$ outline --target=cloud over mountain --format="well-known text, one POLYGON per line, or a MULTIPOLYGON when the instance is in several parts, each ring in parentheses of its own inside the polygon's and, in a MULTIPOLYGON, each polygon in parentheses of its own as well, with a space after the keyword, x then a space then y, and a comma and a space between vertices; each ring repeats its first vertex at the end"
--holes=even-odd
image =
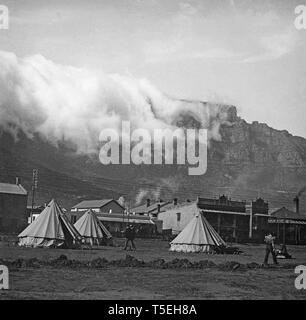
POLYGON ((157 128, 173 128, 185 119, 192 119, 198 122, 200 126, 209 130, 209 138, 214 139, 219 139, 219 125, 227 121, 227 112, 220 106, 207 103, 186 101, 173 99, 162 93, 145 79, 137 79, 116 74, 107 74, 90 70, 56 64, 41 55, 36 55, 24 58, 19 58, 13 53, 0 51, 0 126, 17 136, 18 130, 21 130, 30 137, 35 133, 55 144, 63 140, 73 143, 81 153, 91 153, 97 150, 98 140, 100 131, 105 128, 114 128, 119 130, 122 120, 130 121, 132 128, 146 128, 150 130, 157 128))

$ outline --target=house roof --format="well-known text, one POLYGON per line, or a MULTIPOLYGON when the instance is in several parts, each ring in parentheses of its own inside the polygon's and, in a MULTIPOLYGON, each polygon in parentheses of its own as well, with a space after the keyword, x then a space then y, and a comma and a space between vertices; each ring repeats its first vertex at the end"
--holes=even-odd
MULTIPOLYGON (((238 215, 249 216, 249 213, 242 212, 236 211, 230 211, 215 209, 204 209, 198 206, 198 202, 196 201, 184 201, 186 202, 182 202, 175 205, 171 202, 167 204, 162 208, 161 212, 165 212, 166 211, 175 209, 176 210, 180 210, 183 212, 185 208, 189 208, 192 206, 196 206, 197 209, 203 212, 209 213, 213 213, 218 214, 218 213, 225 214, 238 215)), ((269 215, 268 214, 254 213, 255 216, 260 216, 269 217, 269 215)))
POLYGON ((179 202, 176 204, 175 204, 172 202, 168 203, 164 206, 162 211, 165 211, 175 209, 183 209, 183 208, 192 206, 196 205, 196 201, 185 201, 183 202, 179 202))
POLYGON ((285 207, 283 207, 271 213, 271 217, 280 219, 305 220, 306 222, 306 215, 303 215, 290 210, 285 207))
POLYGON ((18 184, 0 183, 0 193, 7 194, 23 195, 27 195, 27 191, 19 184, 18 184))
POLYGON ((76 209, 85 209, 96 208, 100 208, 108 204, 109 202, 114 201, 120 206, 123 208, 116 200, 112 199, 101 199, 99 200, 85 200, 76 205, 71 208, 76 209))
POLYGON ((155 224, 155 223, 151 218, 147 216, 143 216, 134 214, 128 214, 130 215, 124 214, 117 214, 111 213, 113 214, 106 214, 101 213, 97 214, 98 219, 100 219, 102 221, 114 222, 118 222, 123 223, 123 222, 127 223, 146 224, 155 224))

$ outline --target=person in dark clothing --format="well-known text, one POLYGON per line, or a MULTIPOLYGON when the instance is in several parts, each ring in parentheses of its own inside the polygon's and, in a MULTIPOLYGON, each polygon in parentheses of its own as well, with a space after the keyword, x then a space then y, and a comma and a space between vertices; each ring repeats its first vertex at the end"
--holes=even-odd
POLYGON ((133 225, 129 225, 126 229, 125 235, 126 239, 124 250, 127 250, 128 245, 129 245, 130 250, 132 246, 132 249, 136 250, 136 246, 135 245, 134 240, 136 236, 136 233, 134 228, 133 225))
POLYGON ((275 248, 274 243, 275 237, 270 233, 266 234, 266 235, 264 240, 266 244, 266 251, 264 261, 264 265, 268 265, 268 260, 270 253, 272 254, 273 262, 273 264, 277 265, 278 264, 277 259, 275 253, 275 248))

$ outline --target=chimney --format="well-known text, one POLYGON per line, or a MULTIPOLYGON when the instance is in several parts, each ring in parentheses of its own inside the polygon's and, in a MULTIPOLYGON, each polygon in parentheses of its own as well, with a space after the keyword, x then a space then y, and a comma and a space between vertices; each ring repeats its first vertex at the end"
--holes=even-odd
POLYGON ((20 178, 18 177, 16 177, 16 185, 20 185, 21 183, 20 178))
POLYGON ((296 213, 299 213, 299 198, 300 197, 296 196, 293 201, 294 201, 295 205, 296 213))
POLYGON ((149 207, 150 205, 150 199, 147 199, 146 202, 146 206, 149 207))
POLYGON ((175 198, 173 200, 173 205, 177 205, 178 200, 179 199, 175 198))
POLYGON ((161 205, 159 203, 157 206, 157 213, 161 213, 160 212, 161 205))

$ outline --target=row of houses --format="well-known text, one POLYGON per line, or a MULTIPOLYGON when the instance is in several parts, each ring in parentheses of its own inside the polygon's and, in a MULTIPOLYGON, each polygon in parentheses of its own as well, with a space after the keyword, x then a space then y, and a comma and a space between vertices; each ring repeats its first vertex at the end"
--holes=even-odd
POLYGON ((144 236, 150 236, 154 234, 162 232, 160 227, 157 231, 158 222, 153 220, 151 216, 146 214, 144 215, 137 214, 133 212, 129 212, 120 202, 114 199, 103 199, 99 200, 87 200, 83 201, 72 207, 70 212, 67 213, 71 222, 74 223, 89 209, 91 209, 97 213, 98 217, 113 235, 119 236, 123 233, 126 228, 127 224, 135 224, 138 228, 138 232, 144 236))
MULTIPOLYGON (((113 235, 121 236, 128 224, 133 224, 137 226, 139 236, 148 237, 163 234, 177 234, 187 225, 197 210, 201 210, 211 224, 222 237, 227 241, 243 242, 248 241, 261 242, 267 230, 275 232, 278 239, 282 242, 299 244, 306 243, 306 215, 300 214, 299 199, 295 198, 295 212, 284 207, 270 211, 268 202, 260 198, 253 201, 239 201, 233 200, 223 195, 215 199, 198 197, 194 200, 187 200, 181 201, 177 198, 167 201, 162 200, 156 201, 146 199, 143 204, 127 210, 122 203, 114 199, 85 200, 77 204, 70 209, 63 210, 73 224, 83 215, 86 210, 91 209, 95 211, 100 219, 113 235)), ((20 179, 16 179, 16 184, 0 183, 0 233, 17 233, 38 216, 45 206, 27 207, 27 199, 28 193, 20 183, 20 179)))

